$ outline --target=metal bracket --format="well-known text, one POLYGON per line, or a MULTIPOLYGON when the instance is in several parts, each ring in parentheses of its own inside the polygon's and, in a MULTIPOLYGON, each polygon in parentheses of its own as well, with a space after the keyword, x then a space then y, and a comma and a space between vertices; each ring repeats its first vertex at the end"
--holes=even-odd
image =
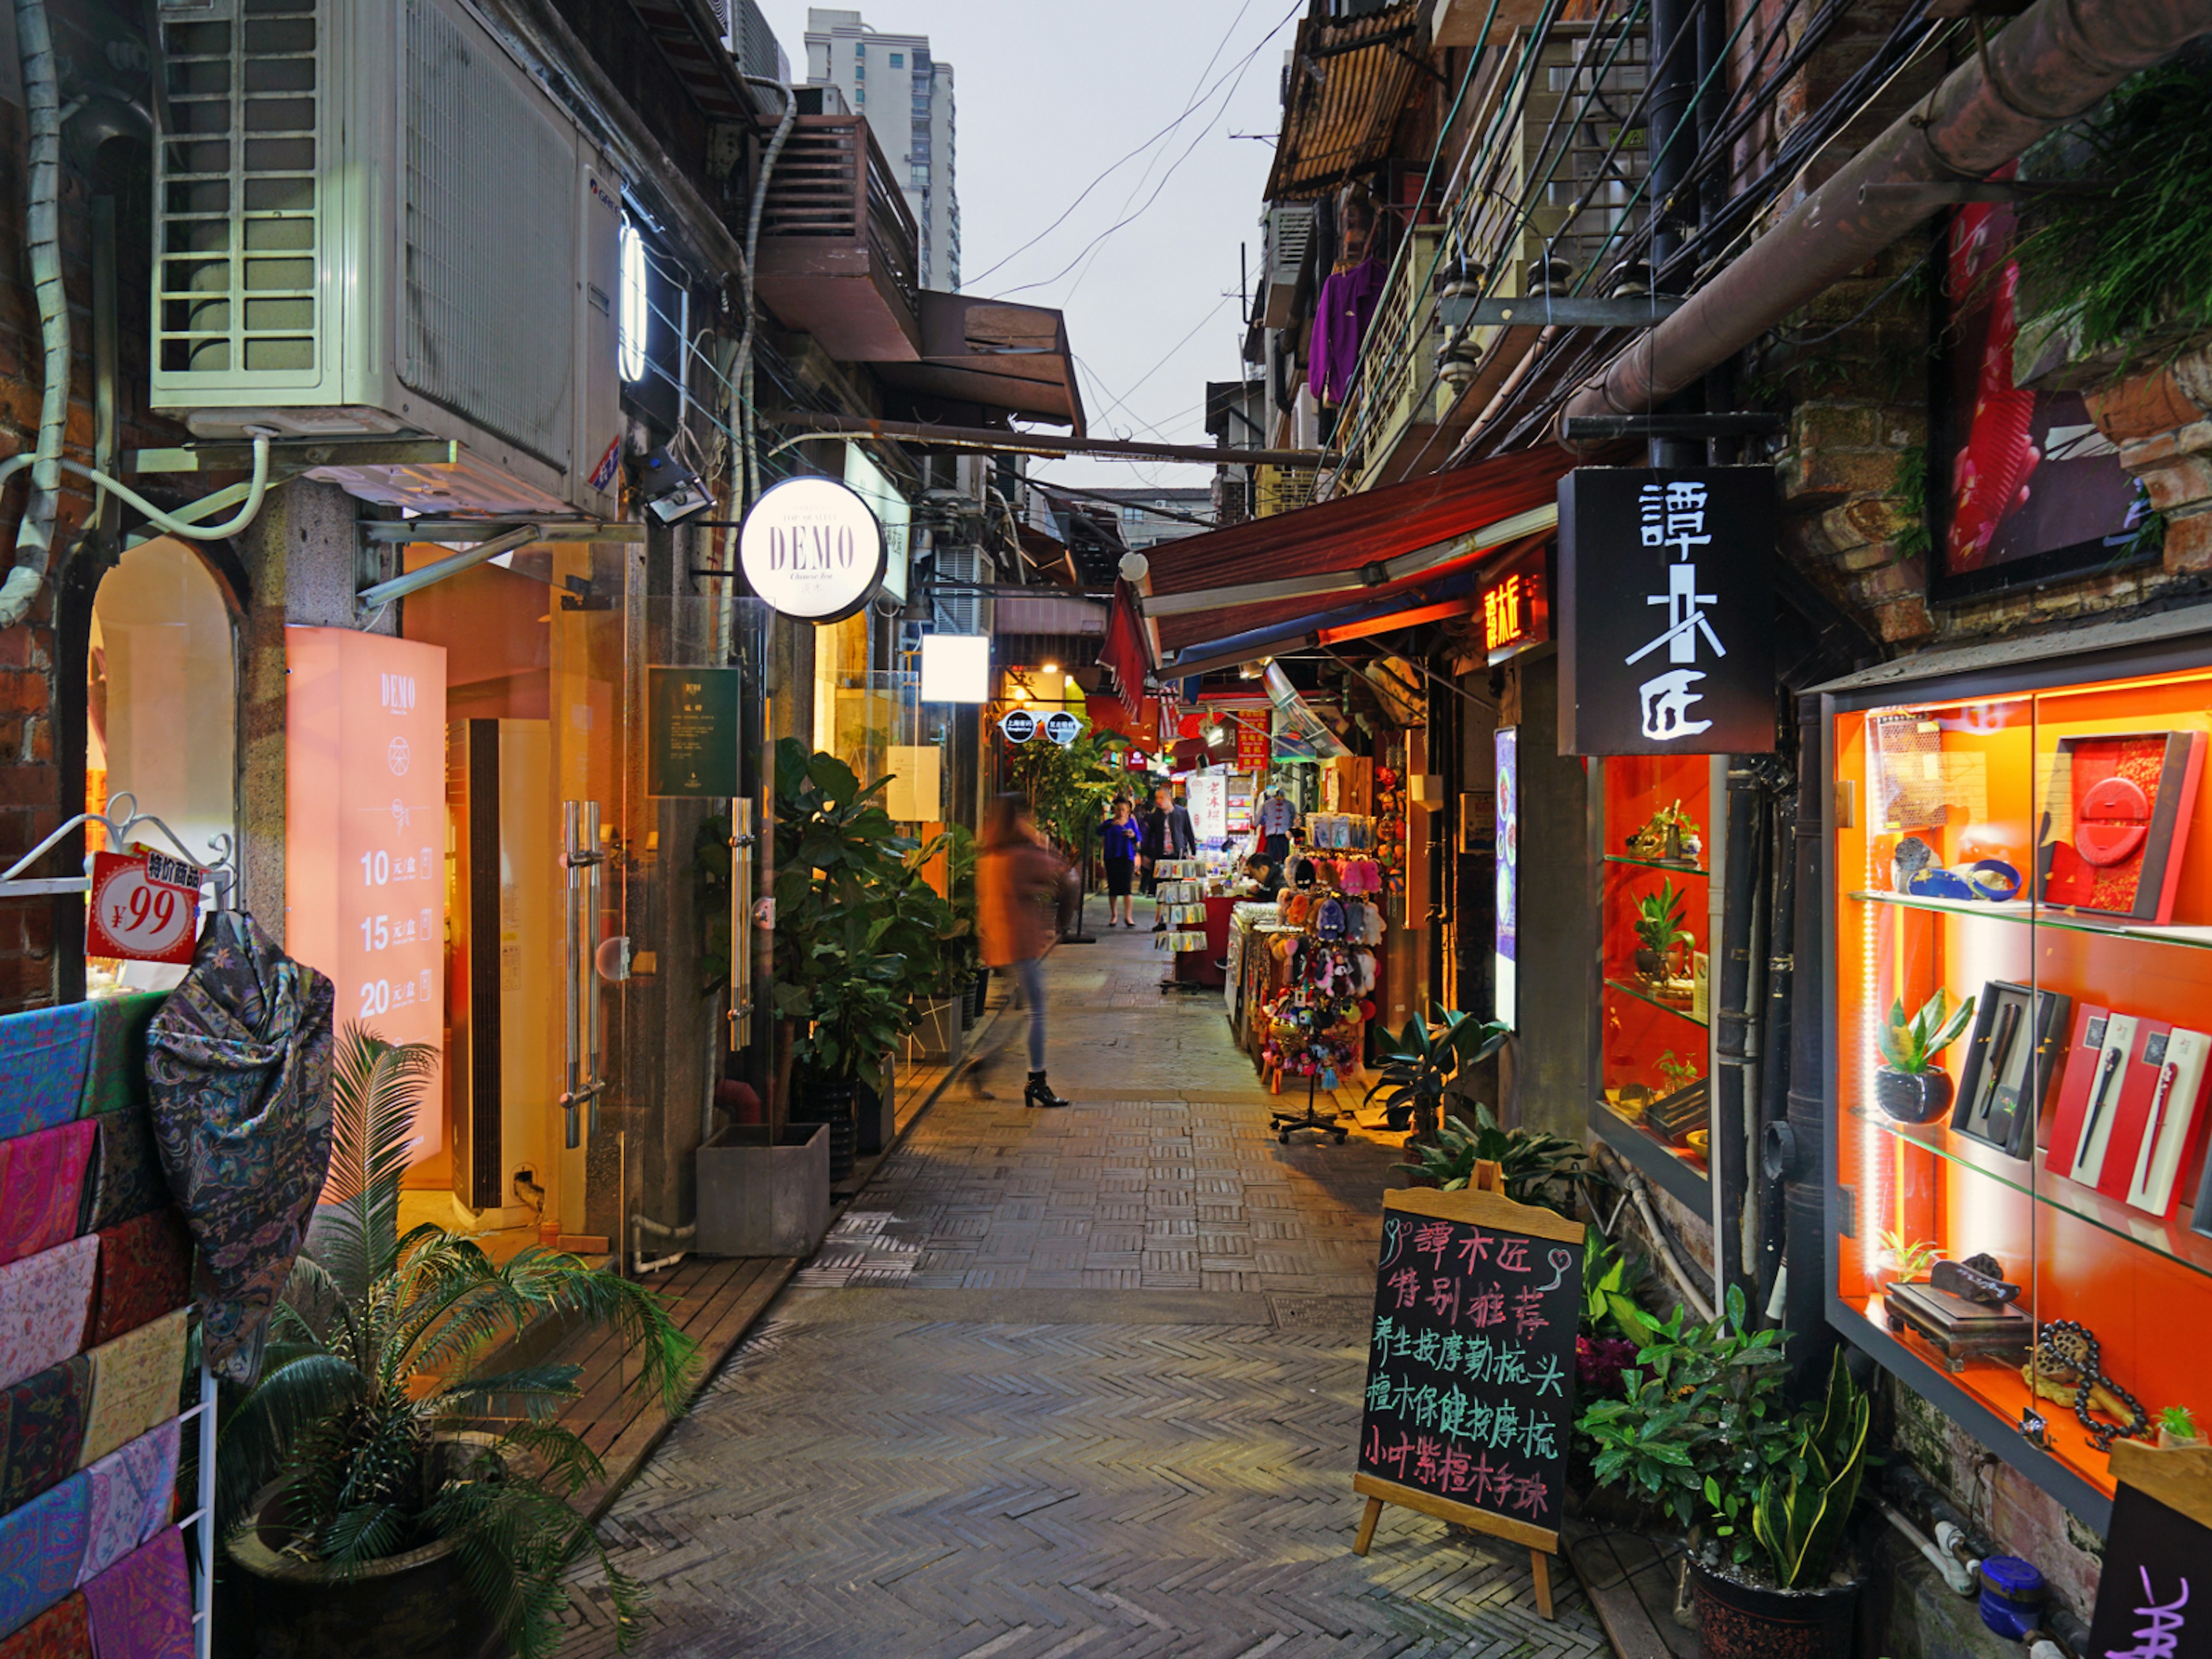
POLYGON ((647 527, 636 523, 603 523, 583 518, 531 517, 488 519, 425 518, 412 520, 374 520, 360 521, 359 530, 371 542, 410 543, 480 543, 520 527, 534 527, 534 541, 548 543, 643 543, 647 527))
MULTIPOLYGON (((458 465, 465 447, 457 441, 410 437, 365 436, 362 437, 271 440, 269 447, 269 472, 272 480, 323 467, 458 465)), ((178 447, 127 450, 120 457, 125 474, 180 474, 250 471, 254 463, 252 445, 241 441, 218 441, 178 447)))
POLYGON ((1480 299, 1465 295, 1447 295, 1437 301, 1440 320, 1446 327, 1524 325, 1552 325, 1571 327, 1649 327, 1669 316, 1685 302, 1681 296, 1654 295, 1622 298, 1577 297, 1547 295, 1480 299))

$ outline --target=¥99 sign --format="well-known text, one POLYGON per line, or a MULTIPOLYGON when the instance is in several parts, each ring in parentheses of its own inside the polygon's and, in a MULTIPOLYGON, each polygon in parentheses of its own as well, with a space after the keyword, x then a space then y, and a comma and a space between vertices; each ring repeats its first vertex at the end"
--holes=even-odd
POLYGON ((90 903, 88 910, 86 952, 93 957, 190 964, 198 932, 200 871, 175 860, 161 859, 159 875, 149 870, 149 857, 100 852, 94 854, 90 903))

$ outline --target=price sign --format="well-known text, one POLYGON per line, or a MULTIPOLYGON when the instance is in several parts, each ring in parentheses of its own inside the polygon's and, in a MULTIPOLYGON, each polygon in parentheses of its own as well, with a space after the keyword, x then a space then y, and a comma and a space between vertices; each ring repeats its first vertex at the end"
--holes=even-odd
POLYGON ((103 851, 94 854, 90 904, 87 915, 86 954, 100 957, 190 964, 196 939, 202 872, 198 867, 160 854, 124 854, 103 851))

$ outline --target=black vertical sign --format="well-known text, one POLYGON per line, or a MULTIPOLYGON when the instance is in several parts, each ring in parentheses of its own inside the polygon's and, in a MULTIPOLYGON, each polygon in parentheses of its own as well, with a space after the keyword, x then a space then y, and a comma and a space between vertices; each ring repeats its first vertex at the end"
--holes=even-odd
POLYGON ((1769 752, 1776 743, 1771 562, 1778 556, 1774 472, 1771 466, 1693 470, 1580 468, 1559 484, 1559 556, 1554 621, 1560 651, 1559 751, 1588 756, 1769 752))
POLYGON ((1537 1547, 1551 1548, 1560 1524, 1574 1405, 1575 1341, 1582 1306, 1580 1226, 1553 1212, 1481 1191, 1446 1193, 1414 1189, 1387 1194, 1356 1490, 1373 1498, 1407 1504, 1537 1547))

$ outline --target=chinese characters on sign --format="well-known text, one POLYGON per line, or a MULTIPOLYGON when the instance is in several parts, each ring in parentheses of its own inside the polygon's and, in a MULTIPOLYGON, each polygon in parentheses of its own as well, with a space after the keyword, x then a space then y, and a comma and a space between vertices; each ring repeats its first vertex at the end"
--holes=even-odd
POLYGON ((1386 1210, 1358 1458, 1359 1472, 1549 1533, 1559 1529, 1573 1407, 1574 1341, 1581 1302, 1581 1249, 1560 1241, 1392 1208, 1386 1210))
POLYGON ((1547 592, 1543 562, 1540 557, 1493 576, 1481 590, 1481 600, 1485 641, 1488 662, 1492 667, 1550 640, 1547 592))
POLYGON ((742 669, 729 667, 653 667, 647 668, 650 737, 647 793, 652 796, 726 798, 738 793, 739 712, 742 669))
POLYGON ((196 942, 201 884, 206 876, 198 867, 150 849, 122 854, 101 850, 94 854, 90 902, 87 912, 86 954, 98 957, 190 964, 196 942))
POLYGON ((2204 1659, 2212 1655, 2212 1609, 2202 1606, 2202 1584, 2212 1569, 2212 1530, 2200 1513, 2177 1505, 2188 1488, 2161 1483, 2161 1500, 2130 1481, 2139 1474, 2147 1480, 2169 1454, 2121 1443, 2114 1448, 2113 1473, 2118 1483, 2086 1653, 2108 1659, 2204 1659))
POLYGON ((1688 471, 1580 468, 1560 483, 1561 645, 1560 750, 1575 755, 1771 751, 1775 735, 1771 562, 1776 556, 1772 472, 1765 467, 1688 471))

